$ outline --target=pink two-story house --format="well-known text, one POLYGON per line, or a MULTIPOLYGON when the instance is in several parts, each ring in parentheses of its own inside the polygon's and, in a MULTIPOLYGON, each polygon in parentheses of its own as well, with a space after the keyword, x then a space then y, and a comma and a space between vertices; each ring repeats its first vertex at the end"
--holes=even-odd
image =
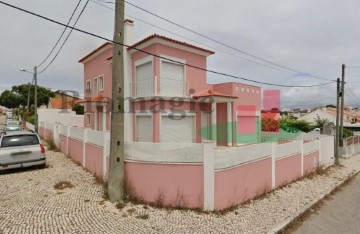
MULTIPOLYGON (((206 59, 215 52, 200 47, 166 37, 154 34, 136 43, 132 42, 133 21, 125 20, 125 44, 132 45, 133 48, 125 50, 124 61, 125 75, 124 79, 125 107, 125 135, 126 141, 199 143, 203 140, 215 140, 218 145, 233 146, 244 143, 253 143, 258 142, 260 129, 259 122, 261 103, 261 87, 232 82, 213 84, 207 84, 206 71, 192 67, 194 66, 206 69, 206 59), (149 52, 150 54, 139 51, 134 48, 149 52)), ((80 101, 85 107, 85 126, 97 130, 110 130, 112 79, 112 43, 105 43, 78 61, 84 64, 84 79, 85 99, 80 101)))

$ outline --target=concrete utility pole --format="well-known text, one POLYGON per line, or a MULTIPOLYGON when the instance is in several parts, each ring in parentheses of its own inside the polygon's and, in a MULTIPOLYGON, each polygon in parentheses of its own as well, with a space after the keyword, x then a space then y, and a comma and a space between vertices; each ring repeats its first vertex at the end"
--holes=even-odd
POLYGON ((111 133, 110 156, 109 181, 108 188, 108 194, 111 202, 115 202, 124 199, 124 61, 123 57, 124 53, 123 43, 124 39, 124 1, 120 0, 116 0, 115 13, 115 20, 114 39, 113 50, 112 73, 112 96, 111 133))
POLYGON ((30 93, 31 87, 32 84, 29 82, 28 85, 28 91, 27 106, 27 112, 30 112, 30 95, 31 91, 30 93))
POLYGON ((35 98, 34 103, 34 113, 35 119, 34 117, 35 132, 38 133, 38 122, 37 105, 37 66, 35 66, 34 69, 34 85, 35 83, 34 90, 34 94, 35 98))
POLYGON ((339 137, 340 142, 340 146, 343 147, 343 131, 344 107, 344 100, 345 94, 344 96, 345 88, 344 90, 345 82, 345 64, 342 64, 342 72, 341 89, 341 105, 340 109, 341 113, 340 120, 340 133, 339 131, 340 139, 339 137))
POLYGON ((338 164, 339 162, 339 107, 340 89, 340 78, 337 78, 337 86, 336 105, 337 109, 336 110, 336 127, 335 144, 335 164, 338 164))

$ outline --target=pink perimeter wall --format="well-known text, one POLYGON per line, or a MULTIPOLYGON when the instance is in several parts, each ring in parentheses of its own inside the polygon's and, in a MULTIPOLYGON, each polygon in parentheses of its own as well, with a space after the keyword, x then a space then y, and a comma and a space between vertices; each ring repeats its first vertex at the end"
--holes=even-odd
POLYGON ((304 156, 304 175, 305 175, 312 172, 316 170, 316 166, 317 168, 319 165, 319 151, 318 151, 305 155, 304 156), (314 164, 315 162, 315 166, 314 164))
POLYGON ((39 127, 38 129, 38 133, 40 137, 44 137, 44 128, 39 127))
POLYGON ((289 183, 298 179, 301 175, 301 154, 295 154, 295 155, 281 159, 280 159, 276 161, 275 172, 276 187, 279 187, 289 183))
POLYGON ((45 133, 45 134, 44 138, 47 139, 51 138, 53 136, 53 132, 51 130, 47 130, 46 128, 45 133))
POLYGON ((267 158, 262 160, 247 164, 237 167, 225 170, 215 172, 215 210, 222 210, 241 203, 260 195, 266 192, 271 190, 272 177, 271 164, 271 158, 267 158))
POLYGON ((67 137, 63 135, 60 134, 59 137, 60 142, 59 143, 59 147, 60 151, 64 153, 64 154, 68 153, 66 152, 67 144, 67 137))
POLYGON ((98 147, 94 145, 86 143, 85 146, 85 166, 89 171, 97 176, 103 176, 103 149, 102 147, 98 147))
POLYGON ((69 156, 76 161, 81 163, 82 165, 83 151, 83 143, 81 141, 71 138, 69 138, 68 141, 69 146, 68 147, 69 152, 69 156))
POLYGON ((132 195, 139 199, 150 203, 154 203, 158 200, 162 200, 162 205, 167 206, 180 206, 192 208, 203 207, 203 186, 204 182, 203 175, 203 165, 177 164, 159 164, 147 163, 125 162, 125 169, 127 184, 131 189, 132 195))

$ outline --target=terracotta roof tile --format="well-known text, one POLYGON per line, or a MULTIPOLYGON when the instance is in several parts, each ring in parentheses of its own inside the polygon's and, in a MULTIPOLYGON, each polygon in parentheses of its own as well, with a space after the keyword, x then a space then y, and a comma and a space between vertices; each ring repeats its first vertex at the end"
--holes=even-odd
POLYGON ((112 45, 112 43, 108 42, 107 42, 103 44, 88 54, 84 57, 79 60, 78 62, 82 63, 80 62, 82 62, 94 54, 98 51, 107 46, 108 45, 112 45))
POLYGON ((90 102, 105 103, 109 103, 109 102, 108 98, 101 96, 103 95, 99 95, 94 97, 93 97, 89 99, 82 99, 78 101, 75 102, 78 103, 83 103, 90 102))
POLYGON ((194 94, 193 97, 195 99, 197 99, 203 97, 208 97, 215 96, 220 97, 233 98, 237 98, 239 97, 225 94, 215 91, 213 89, 209 89, 205 91, 198 94, 194 94))
POLYGON ((53 109, 72 109, 74 102, 64 99, 60 98, 50 98, 51 106, 52 104, 53 109))
POLYGON ((170 38, 161 35, 155 34, 153 34, 136 43, 130 47, 129 46, 128 50, 132 49, 132 47, 136 47, 154 38, 157 38, 171 42, 184 46, 194 49, 202 51, 210 54, 214 54, 215 52, 197 46, 184 42, 180 41, 170 38))

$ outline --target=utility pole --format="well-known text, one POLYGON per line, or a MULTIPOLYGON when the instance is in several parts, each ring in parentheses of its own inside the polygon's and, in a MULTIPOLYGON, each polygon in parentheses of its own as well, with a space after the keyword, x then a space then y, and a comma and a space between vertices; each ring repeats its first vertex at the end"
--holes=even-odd
POLYGON ((339 139, 340 143, 340 147, 343 147, 343 131, 344 107, 344 100, 345 94, 344 96, 345 88, 344 90, 345 82, 345 64, 342 64, 342 69, 341 92, 341 96, 340 94, 341 100, 341 105, 340 109, 341 113, 340 120, 340 130, 339 135, 340 135, 339 139))
POLYGON ((27 112, 30 112, 30 95, 31 85, 32 85, 29 81, 28 86, 28 91, 27 106, 27 112))
POLYGON ((335 164, 338 164, 339 162, 339 107, 340 89, 340 78, 337 78, 337 87, 336 104, 336 108, 337 106, 336 113, 336 127, 335 144, 335 164))
POLYGON ((116 0, 115 13, 115 21, 114 38, 113 51, 112 74, 112 85, 111 128, 110 159, 108 193, 110 201, 115 202, 124 199, 124 58, 123 60, 124 52, 123 44, 124 40, 124 0, 116 0))
POLYGON ((37 105, 37 66, 34 66, 34 85, 35 83, 34 90, 34 94, 35 98, 34 103, 34 113, 35 119, 34 117, 35 132, 38 133, 38 122, 37 105))

